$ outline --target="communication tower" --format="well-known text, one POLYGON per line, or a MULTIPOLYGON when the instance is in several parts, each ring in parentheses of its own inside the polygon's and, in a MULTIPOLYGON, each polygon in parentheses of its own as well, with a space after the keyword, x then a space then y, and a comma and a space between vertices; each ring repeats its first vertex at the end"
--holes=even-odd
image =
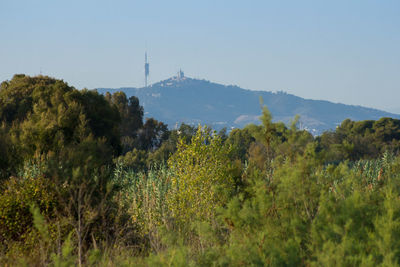
POLYGON ((145 52, 145 62, 144 66, 145 70, 145 87, 147 87, 148 78, 149 74, 149 64, 147 60, 147 52, 145 52))
POLYGON ((184 72, 180 69, 177 75, 178 80, 182 80, 184 77, 184 72))

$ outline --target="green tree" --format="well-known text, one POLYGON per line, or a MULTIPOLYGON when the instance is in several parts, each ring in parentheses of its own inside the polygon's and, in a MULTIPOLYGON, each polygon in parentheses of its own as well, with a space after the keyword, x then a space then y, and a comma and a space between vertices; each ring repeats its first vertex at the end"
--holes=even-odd
POLYGON ((169 133, 167 125, 152 118, 148 118, 142 128, 138 131, 137 147, 142 150, 153 151, 160 147, 163 141, 167 140, 169 133))
POLYGON ((118 154, 120 150, 120 145, 118 129, 119 119, 118 112, 109 105, 104 97, 95 92, 86 90, 79 91, 60 80, 42 76, 32 77, 21 75, 17 75, 10 81, 2 83, 0 93, 0 120, 7 125, 13 146, 20 147, 20 156, 27 160, 36 154, 59 153, 65 147, 79 144, 78 131, 82 130, 82 122, 84 121, 85 130, 91 133, 95 139, 104 139, 106 144, 111 147, 114 154, 118 154))
POLYGON ((182 123, 178 129, 172 130, 169 132, 168 139, 162 142, 161 146, 157 149, 149 154, 148 161, 148 165, 150 166, 154 164, 166 163, 169 157, 176 151, 178 142, 180 138, 189 144, 196 132, 196 128, 186 124, 182 123))
POLYGON ((248 158, 248 153, 250 146, 254 141, 255 143, 255 138, 251 135, 248 129, 235 129, 230 132, 229 136, 226 141, 226 144, 231 146, 231 157, 234 158, 238 159, 242 162, 244 163, 248 158))
POLYGON ((113 94, 107 93, 105 97, 106 97, 107 101, 113 105, 118 111, 121 118, 120 129, 121 140, 123 148, 123 154, 131 150, 135 147, 135 141, 138 136, 138 132, 143 126, 143 113, 144 115, 143 107, 139 105, 139 100, 136 96, 132 96, 128 99, 124 92, 116 92, 113 94))
POLYGON ((171 192, 167 201, 173 216, 179 221, 183 223, 189 223, 198 220, 212 222, 215 216, 216 208, 226 202, 232 190, 233 181, 229 174, 229 160, 227 157, 227 152, 222 145, 221 138, 217 135, 210 133, 207 128, 199 127, 195 136, 193 136, 190 144, 186 144, 183 139, 179 139, 178 147, 176 153, 168 160, 168 164, 173 174, 171 180, 171 192))

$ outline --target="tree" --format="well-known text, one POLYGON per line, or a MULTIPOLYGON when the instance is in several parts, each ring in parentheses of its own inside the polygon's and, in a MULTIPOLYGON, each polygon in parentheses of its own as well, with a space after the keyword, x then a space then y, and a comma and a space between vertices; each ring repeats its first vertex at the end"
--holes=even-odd
POLYGON ((160 147, 163 141, 167 140, 169 133, 167 125, 152 118, 146 119, 146 121, 142 128, 138 131, 137 147, 142 150, 153 151, 160 147))
POLYGON ((144 114, 143 107, 139 105, 139 100, 136 96, 131 96, 128 100, 124 92, 116 92, 112 95, 107 92, 106 98, 118 111, 121 117, 120 134, 123 137, 129 137, 133 139, 137 137, 138 130, 143 127, 143 112, 144 114))
POLYGON ((84 90, 79 91, 60 80, 42 76, 32 77, 21 75, 15 75, 11 81, 2 83, 0 93, 0 121, 5 124, 9 134, 13 136, 11 141, 15 147, 20 148, 21 158, 27 159, 36 154, 40 155, 49 153, 58 154, 66 147, 79 144, 78 131, 82 130, 79 126, 82 120, 86 121, 84 130, 90 132, 95 139, 104 139, 106 145, 111 147, 113 154, 118 154, 120 150, 120 143, 118 130, 119 118, 118 112, 109 105, 103 96, 93 91, 84 90))
POLYGON ((171 211, 174 217, 181 223, 189 223, 198 220, 212 222, 215 217, 216 208, 226 202, 233 188, 233 181, 229 174, 229 161, 227 152, 222 144, 221 139, 218 135, 209 132, 207 128, 198 127, 197 134, 193 136, 190 144, 186 144, 184 140, 180 137, 176 153, 168 160, 168 164, 173 174, 171 180, 171 191, 167 200, 171 211))
POLYGON ((389 151, 396 152, 400 150, 400 120, 389 118, 382 118, 377 121, 370 120, 360 121, 352 121, 349 119, 344 120, 338 128, 334 131, 324 133, 319 137, 317 139, 322 149, 326 151, 326 160, 329 162, 338 162, 347 159, 354 161, 361 159, 369 159, 378 157, 387 150, 389 151))
POLYGON ((230 132, 228 139, 226 140, 226 144, 230 145, 232 146, 231 150, 231 154, 232 158, 236 158, 241 160, 240 161, 244 163, 248 158, 248 153, 250 146, 254 141, 255 143, 255 138, 251 135, 248 129, 235 129, 230 132))
POLYGON ((179 139, 183 139, 185 143, 189 143, 196 132, 196 128, 186 124, 182 123, 179 128, 175 130, 171 130, 168 135, 168 139, 162 142, 161 146, 157 149, 149 154, 148 161, 148 165, 159 163, 166 163, 168 159, 176 150, 179 139))
MULTIPOLYGON (((12 203, 17 209, 17 214, 8 221, 9 225, 14 225, 20 223, 19 217, 20 211, 24 218, 21 231, 16 232, 27 231, 32 224, 32 217, 27 215, 27 204, 24 200, 37 202, 41 212, 47 207, 42 208, 41 203, 46 204, 47 196, 51 195, 52 213, 56 220, 67 220, 74 231, 77 242, 79 265, 83 262, 83 255, 95 242, 107 239, 113 224, 113 207, 112 196, 115 192, 109 166, 112 162, 113 155, 118 155, 120 151, 120 140, 119 129, 120 117, 117 110, 110 105, 103 96, 94 91, 83 90, 79 91, 62 81, 43 76, 33 77, 17 75, 11 81, 1 84, 0 97, 0 117, 3 126, 0 130, 0 148, 8 153, 15 149, 20 156, 20 162, 14 164, 21 166, 25 162, 39 162, 44 164, 42 172, 33 176, 31 181, 20 175, 5 182, 6 186, 15 180, 16 186, 10 188, 10 192, 27 192, 23 199, 10 195, 8 199, 4 198, 5 205, 1 204, 0 209, 9 213, 8 203, 12 203), (38 187, 40 195, 35 192, 33 186, 38 187), (46 185, 52 185, 48 193, 46 185), (42 183, 36 186, 38 181, 42 183), (4 141, 8 142, 3 146, 4 141)), ((4 163, 2 159, 0 167, 9 169, 10 156, 4 163)), ((20 168, 16 165, 14 171, 20 168)))

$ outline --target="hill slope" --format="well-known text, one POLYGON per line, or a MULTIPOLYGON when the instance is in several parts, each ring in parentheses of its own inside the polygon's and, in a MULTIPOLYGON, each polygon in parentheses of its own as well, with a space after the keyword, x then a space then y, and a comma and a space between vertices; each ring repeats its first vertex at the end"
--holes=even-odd
POLYGON ((186 77, 172 77, 172 78, 156 83, 146 88, 97 88, 100 93, 124 91, 128 97, 133 95, 138 97, 145 110, 145 117, 153 117, 166 123, 172 128, 178 123, 184 122, 190 124, 208 124, 217 129, 225 127, 242 127, 249 123, 259 123, 258 117, 261 113, 259 97, 263 98, 265 104, 271 112, 275 121, 281 121, 288 123, 296 114, 300 115, 301 128, 305 128, 317 135, 325 130, 333 129, 346 118, 354 120, 378 119, 384 117, 400 118, 400 115, 370 108, 334 103, 327 101, 305 99, 289 94, 281 92, 276 93, 264 91, 255 91, 247 90, 234 86, 227 86, 203 80, 194 79, 186 77))

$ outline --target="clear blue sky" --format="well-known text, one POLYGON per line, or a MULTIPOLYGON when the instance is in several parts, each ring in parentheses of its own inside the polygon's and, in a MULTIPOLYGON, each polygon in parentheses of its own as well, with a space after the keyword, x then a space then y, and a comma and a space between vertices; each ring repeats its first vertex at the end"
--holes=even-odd
POLYGON ((400 112, 400 0, 393 0, 277 1, 207 1, 175 1, 63 0, 0 0, 0 81, 8 80, 16 73, 25 73, 30 75, 43 74, 63 79, 77 88, 114 87, 128 86, 141 87, 144 82, 143 76, 144 50, 148 50, 150 61, 150 81, 155 82, 170 77, 182 68, 188 76, 205 79, 225 84, 234 84, 248 89, 277 91, 281 90, 306 98, 321 99, 400 112))

